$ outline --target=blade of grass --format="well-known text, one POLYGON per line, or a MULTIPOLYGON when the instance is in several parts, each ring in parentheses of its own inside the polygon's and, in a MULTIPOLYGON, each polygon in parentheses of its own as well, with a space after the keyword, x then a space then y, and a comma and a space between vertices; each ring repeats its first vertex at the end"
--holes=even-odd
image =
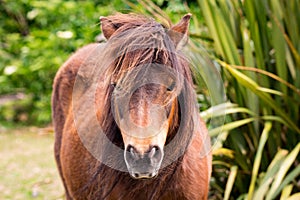
POLYGON ((206 110, 201 112, 200 115, 202 119, 207 120, 211 118, 225 115, 229 114, 240 113, 245 113, 249 114, 253 116, 255 115, 253 112, 246 108, 238 107, 237 108, 237 104, 226 103, 218 105, 214 106, 213 106, 206 110))
POLYGON ((288 185, 285 187, 284 188, 282 191, 282 193, 280 199, 281 200, 286 200, 290 195, 292 191, 293 187, 293 185, 291 184, 289 185, 288 185))
POLYGON ((295 69, 296 67, 293 59, 291 53, 290 48, 289 50, 287 46, 286 49, 286 58, 287 64, 289 68, 290 73, 294 81, 296 78, 296 69, 295 69))
POLYGON ((226 24, 225 19, 224 21, 225 16, 223 15, 222 14, 215 4, 213 4, 215 13, 214 14, 216 25, 215 24, 218 34, 219 39, 220 37, 221 44, 224 51, 226 60, 228 60, 229 63, 236 64, 241 64, 238 51, 234 39, 230 30, 226 24))
POLYGON ((172 24, 170 19, 166 13, 160 9, 161 8, 154 4, 153 1, 147 0, 136 0, 145 8, 154 16, 164 24, 168 26, 166 27, 170 27, 171 25, 172 24))
POLYGON ((228 168, 232 167, 231 166, 228 162, 216 160, 213 160, 212 163, 212 165, 220 165, 224 166, 228 168))
POLYGON ((209 1, 205 0, 198 0, 198 3, 201 9, 210 33, 211 34, 214 41, 216 52, 222 56, 223 58, 225 55, 224 51, 222 48, 221 42, 219 37, 214 16, 213 8, 211 8, 211 5, 209 1))
POLYGON ((236 69, 240 69, 241 70, 257 72, 257 73, 265 75, 285 85, 291 89, 297 94, 300 95, 300 89, 298 88, 286 81, 281 78, 273 73, 260 69, 251 67, 244 66, 230 65, 236 69))
POLYGON ((277 190, 274 194, 276 196, 278 195, 282 188, 283 188, 289 183, 299 176, 300 174, 300 165, 299 165, 294 169, 293 168, 292 172, 290 172, 282 182, 280 186, 279 186, 277 190))
POLYGON ((229 132, 225 131, 226 132, 220 132, 222 133, 218 134, 218 138, 216 139, 214 145, 212 142, 212 151, 216 150, 223 147, 223 144, 227 139, 229 132))
MULTIPOLYGON (((272 37, 272 42, 274 47, 275 53, 275 59, 276 71, 279 76, 280 77, 284 80, 287 80, 287 69, 285 59, 286 59, 285 54, 286 56, 285 47, 285 40, 282 33, 273 18, 272 21, 272 33, 271 31, 272 37)), ((279 1, 275 0, 270 0, 271 8, 273 9, 274 17, 276 16, 277 19, 279 24, 281 25, 281 21, 278 20, 282 18, 282 14, 283 16, 282 10, 279 4, 279 1)), ((287 91, 287 88, 282 85, 281 88, 284 93, 288 92, 287 91)))
POLYGON ((254 3, 254 1, 250 0, 245 0, 244 3, 244 7, 247 19, 248 19, 250 31, 251 33, 251 37, 254 43, 256 58, 257 66, 262 69, 264 69, 264 65, 265 65, 264 61, 264 57, 262 47, 261 35, 259 29, 258 19, 256 19, 256 11, 254 3))
POLYGON ((224 131, 228 131, 232 130, 236 128, 244 125, 254 121, 256 119, 252 118, 246 118, 248 119, 244 119, 228 123, 222 126, 215 128, 211 130, 209 130, 209 134, 211 137, 216 136, 220 133, 224 131))
POLYGON ((282 164, 278 172, 270 189, 266 197, 266 200, 270 200, 275 198, 276 191, 279 187, 282 182, 283 179, 290 167, 292 165, 296 158, 299 152, 300 148, 300 143, 298 143, 298 144, 286 158, 282 164))
POLYGON ((228 200, 230 196, 231 191, 235 182, 236 175, 237 175, 238 168, 237 166, 233 166, 230 168, 230 172, 227 183, 226 182, 226 186, 224 194, 224 200, 228 200))
POLYGON ((297 16, 300 17, 300 14, 296 11, 299 11, 295 9, 299 8, 294 6, 297 6, 295 1, 287 1, 283 3, 281 1, 281 7, 284 8, 284 19, 288 34, 290 36, 292 44, 297 44, 300 38, 299 37, 300 33, 299 32, 299 26, 300 24, 297 23, 297 16))
POLYGON ((141 7, 141 6, 131 2, 128 0, 124 0, 125 3, 132 9, 136 12, 138 13, 145 14, 147 14, 144 12, 146 12, 144 8, 141 7))
POLYGON ((267 115, 263 116, 260 116, 259 119, 261 119, 266 120, 279 122, 285 125, 285 126, 289 126, 288 125, 284 120, 281 119, 283 118, 276 116, 267 115))
MULTIPOLYGON (((255 65, 255 59, 253 55, 253 49, 251 45, 251 42, 249 30, 247 28, 244 21, 242 19, 241 21, 241 30, 242 34, 243 44, 244 52, 243 50, 244 60, 244 65, 251 67, 254 67, 255 65)), ((258 98, 252 91, 248 90, 247 91, 247 97, 248 101, 246 101, 247 107, 249 107, 251 111, 253 111, 258 117, 259 113, 259 106, 257 106, 259 102, 258 103, 258 98)), ((254 80, 256 81, 257 79, 257 74, 254 73, 249 71, 245 73, 254 80)), ((259 132, 259 126, 258 122, 254 122, 254 127, 256 132, 259 132)))
POLYGON ((230 65, 224 62, 219 60, 219 63, 224 67, 237 79, 239 83, 253 91, 254 93, 275 111, 282 119, 286 121, 290 128, 294 130, 300 134, 300 130, 296 124, 295 126, 295 124, 286 113, 281 110, 279 105, 271 98, 269 94, 259 91, 260 86, 251 79, 245 75, 235 69, 230 65))
POLYGON ((226 156, 232 159, 234 158, 234 151, 231 150, 226 148, 218 148, 220 149, 213 150, 212 153, 214 155, 221 155, 226 156))
POLYGON ((247 198, 248 200, 252 200, 252 199, 254 192, 256 181, 260 165, 263 151, 265 145, 268 138, 268 136, 272 126, 272 123, 270 122, 265 122, 264 128, 259 142, 258 148, 254 161, 252 173, 250 185, 247 198))
POLYGON ((295 193, 297 194, 294 194, 288 198, 286 199, 289 200, 299 200, 300 198, 300 193, 295 193))
POLYGON ((269 185, 272 183, 272 179, 270 178, 268 179, 259 186, 257 190, 254 194, 253 200, 264 200, 264 197, 268 190, 269 189, 269 185))
POLYGON ((291 50, 296 62, 296 66, 300 68, 300 55, 292 42, 288 36, 285 32, 283 27, 281 25, 276 16, 275 16, 270 12, 269 14, 272 19, 273 19, 277 26, 280 30, 282 33, 284 37, 284 38, 288 45, 291 50))
POLYGON ((288 151, 286 150, 279 150, 268 167, 268 168, 263 178, 260 182, 258 187, 254 194, 253 199, 258 200, 263 200, 265 196, 269 189, 269 187, 273 180, 284 159, 288 153, 288 151))

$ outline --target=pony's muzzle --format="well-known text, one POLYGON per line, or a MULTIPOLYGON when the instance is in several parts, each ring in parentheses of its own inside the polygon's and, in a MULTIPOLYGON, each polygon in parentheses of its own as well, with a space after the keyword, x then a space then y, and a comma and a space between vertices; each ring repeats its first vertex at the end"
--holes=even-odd
POLYGON ((151 146, 147 152, 143 153, 138 152, 136 148, 135 149, 132 145, 128 145, 125 152, 125 160, 129 173, 133 178, 138 179, 152 178, 156 176, 160 167, 163 157, 163 152, 161 148, 157 146, 151 146))

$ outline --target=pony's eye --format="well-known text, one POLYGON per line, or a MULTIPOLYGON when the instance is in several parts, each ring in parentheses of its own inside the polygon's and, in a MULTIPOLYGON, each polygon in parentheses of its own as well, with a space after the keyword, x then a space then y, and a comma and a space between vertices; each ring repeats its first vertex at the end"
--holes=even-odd
POLYGON ((116 83, 113 83, 112 81, 111 85, 114 89, 116 87, 116 83))
POLYGON ((171 82, 173 83, 171 85, 167 87, 167 91, 173 91, 175 87, 175 82, 171 82))

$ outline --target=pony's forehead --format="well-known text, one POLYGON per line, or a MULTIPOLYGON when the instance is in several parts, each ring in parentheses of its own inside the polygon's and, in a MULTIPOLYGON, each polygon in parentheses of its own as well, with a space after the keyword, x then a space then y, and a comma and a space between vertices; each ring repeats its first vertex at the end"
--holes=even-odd
POLYGON ((135 27, 131 27, 130 25, 127 26, 125 25, 117 30, 115 34, 108 40, 109 46, 110 44, 113 48, 115 44, 118 50, 118 46, 123 48, 119 50, 126 49, 126 51, 133 51, 146 49, 151 48, 170 50, 171 50, 170 47, 167 47, 168 43, 171 44, 173 43, 164 29, 160 24, 154 24, 150 23, 135 27))
POLYGON ((182 69, 186 66, 179 66, 182 65, 186 65, 185 59, 175 52, 169 50, 162 44, 155 44, 155 42, 147 44, 132 42, 133 43, 124 46, 121 44, 120 46, 116 47, 115 52, 110 52, 113 54, 107 54, 115 57, 113 61, 108 69, 108 73, 111 79, 110 81, 114 83, 121 82, 132 82, 132 80, 139 81, 142 79, 152 79, 155 84, 157 79, 164 79, 168 82, 167 86, 169 86, 170 82, 175 81, 179 75, 182 75, 182 69), (158 69, 154 74, 153 71, 154 65, 161 65, 160 69, 158 69), (170 70, 173 70, 172 74, 166 73, 170 70))

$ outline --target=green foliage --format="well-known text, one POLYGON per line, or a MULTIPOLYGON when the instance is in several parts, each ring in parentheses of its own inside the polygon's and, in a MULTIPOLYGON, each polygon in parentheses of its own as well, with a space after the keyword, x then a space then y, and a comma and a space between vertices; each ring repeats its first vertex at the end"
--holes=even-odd
POLYGON ((84 45, 95 41, 96 35, 100 34, 99 16, 113 13, 112 6, 117 10, 121 10, 127 7, 120 0, 109 1, 100 1, 96 2, 88 1, 71 1, 55 0, 50 3, 46 1, 28 0, 14 1, 0 0, 0 24, 1 22, 0 32, 1 36, 0 41, 1 50, 0 48, 0 94, 24 93, 29 102, 22 108, 25 112, 19 112, 15 105, 7 104, 0 106, 0 121, 16 122, 26 124, 44 124, 49 123, 51 118, 50 105, 50 100, 52 88, 52 82, 57 70, 61 65, 75 50, 84 45), (8 116, 5 112, 8 108, 15 111, 8 116), (20 117, 22 114, 27 116, 20 117))
MULTIPOLYGON (((229 102, 217 105, 212 103, 219 96, 214 94, 219 90, 219 82, 212 70, 205 69, 205 64, 198 58, 198 69, 194 69, 195 81, 202 80, 209 85, 202 89, 198 87, 198 92, 209 96, 201 103, 211 108, 201 113, 202 117, 207 120, 214 145, 213 175, 211 183, 211 192, 210 199, 296 199, 299 195, 300 190, 298 181, 300 176, 299 162, 300 134, 299 124, 300 96, 300 64, 300 37, 300 15, 297 9, 300 5, 300 0, 278 1, 274 0, 198 0, 198 5, 192 3, 186 4, 185 9, 193 14, 193 20, 191 26, 191 48, 189 54, 192 59, 206 55, 203 51, 203 46, 207 51, 209 56, 222 74, 227 97, 229 102), (212 126, 212 120, 225 116, 225 125, 212 126), (216 90, 211 92, 211 84, 216 90)), ((142 11, 157 17, 173 14, 169 10, 163 11, 158 9, 148 0, 141 0, 144 6, 142 11)), ((172 21, 178 20, 182 13, 172 16, 172 21)), ((207 63, 208 68, 212 68, 211 64, 207 63)))
MULTIPOLYGON (((234 159, 229 159, 230 166, 238 166, 239 170, 231 194, 231 199, 274 199, 279 198, 281 192, 283 193, 285 186, 290 188, 288 196, 292 193, 299 192, 300 188, 295 182, 300 173, 296 167, 299 162, 299 126, 300 122, 299 113, 300 104, 299 99, 299 81, 296 77, 300 75, 299 61, 300 47, 298 42, 300 30, 299 15, 294 6, 299 6, 299 0, 283 1, 249 0, 243 1, 199 0, 199 5, 203 14, 208 31, 212 37, 212 56, 223 68, 224 81, 228 82, 226 89, 228 99, 242 107, 249 109, 251 113, 238 113, 227 117, 225 127, 230 127, 222 131, 229 131, 222 146, 231 150, 235 153, 234 159), (228 126, 239 121, 246 122, 239 124, 247 126, 228 126), (278 160, 278 155, 283 150, 286 158, 282 157, 278 160)), ((229 173, 230 168, 218 164, 214 166, 214 187, 221 188, 225 187, 224 173, 229 173)), ((224 160, 223 156, 227 156, 222 154, 215 154, 215 162, 224 160)), ((226 188, 222 193, 228 192, 226 188)), ((207 49, 211 47, 206 45, 207 49)))

